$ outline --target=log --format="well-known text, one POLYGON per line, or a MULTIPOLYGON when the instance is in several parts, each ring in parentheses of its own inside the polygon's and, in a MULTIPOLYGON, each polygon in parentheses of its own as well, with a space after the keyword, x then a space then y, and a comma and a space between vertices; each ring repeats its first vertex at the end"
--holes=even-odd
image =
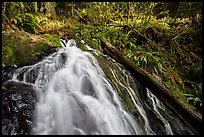
POLYGON ((150 89, 153 94, 159 99, 171 110, 178 115, 178 116, 195 134, 199 135, 201 134, 202 122, 201 118, 186 107, 177 100, 177 98, 171 94, 173 92, 170 90, 165 88, 162 84, 157 81, 152 77, 145 71, 134 64, 128 59, 124 57, 122 53, 109 42, 104 38, 104 37, 100 36, 99 37, 102 42, 102 47, 107 54, 108 54, 117 61, 123 65, 126 69, 130 71, 131 75, 141 83, 141 85, 146 87, 150 89))

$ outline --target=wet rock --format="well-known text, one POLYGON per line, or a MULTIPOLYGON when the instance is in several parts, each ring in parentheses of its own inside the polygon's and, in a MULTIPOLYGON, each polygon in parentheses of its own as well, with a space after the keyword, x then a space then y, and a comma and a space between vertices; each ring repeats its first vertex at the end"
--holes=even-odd
POLYGON ((36 103, 36 95, 34 90, 31 85, 24 84, 11 81, 2 84, 2 135, 26 135, 30 134, 32 123, 32 117, 34 109, 34 107, 36 103))
POLYGON ((16 69, 11 66, 8 67, 5 67, 2 71, 2 83, 3 83, 12 78, 12 74, 14 71, 16 69))

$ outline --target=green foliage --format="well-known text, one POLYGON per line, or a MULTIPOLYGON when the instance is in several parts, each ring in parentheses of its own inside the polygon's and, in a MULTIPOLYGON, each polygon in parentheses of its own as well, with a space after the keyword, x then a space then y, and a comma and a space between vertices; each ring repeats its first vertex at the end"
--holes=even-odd
POLYGON ((9 65, 14 63, 13 52, 14 52, 12 48, 8 47, 3 47, 2 50, 2 65, 5 66, 9 65))
POLYGON ((183 95, 187 98, 186 101, 190 103, 194 106, 195 106, 197 110, 201 111, 202 107, 202 103, 201 99, 191 94, 185 94, 183 95))
POLYGON ((80 12, 81 15, 84 16, 87 14, 87 9, 82 9, 80 12))
POLYGON ((53 35, 49 34, 45 34, 43 35, 44 37, 45 38, 50 41, 56 46, 60 46, 59 47, 61 46, 60 41, 60 37, 54 34, 53 35))
POLYGON ((26 10, 24 5, 23 2, 4 2, 5 6, 5 14, 9 20, 10 19, 13 18, 20 13, 26 12, 24 11, 26 10))
POLYGON ((4 22, 9 22, 12 28, 26 31, 30 33, 37 33, 37 27, 38 25, 36 21, 35 20, 33 13, 35 13, 35 6, 36 6, 35 2, 4 2, 5 8, 5 12, 3 12, 4 22))
POLYGON ((38 25, 33 15, 29 13, 22 13, 24 14, 20 14, 11 19, 12 24, 19 28, 21 30, 23 30, 27 32, 36 34, 37 33, 37 29, 38 25))
POLYGON ((159 73, 157 72, 162 73, 163 68, 162 66, 162 62, 160 58, 157 56, 160 56, 161 53, 157 52, 142 52, 144 53, 138 56, 139 57, 135 56, 133 59, 133 62, 136 64, 145 68, 150 67, 154 68, 154 70, 156 73, 157 74, 159 73))
POLYGON ((34 3, 36 2, 4 2, 5 8, 5 14, 9 20, 10 19, 11 19, 18 15, 22 13, 33 13, 35 9, 36 4, 34 3))
POLYGON ((26 11, 29 13, 34 13, 35 11, 36 6, 37 6, 36 2, 24 2, 25 6, 27 9, 26 11))

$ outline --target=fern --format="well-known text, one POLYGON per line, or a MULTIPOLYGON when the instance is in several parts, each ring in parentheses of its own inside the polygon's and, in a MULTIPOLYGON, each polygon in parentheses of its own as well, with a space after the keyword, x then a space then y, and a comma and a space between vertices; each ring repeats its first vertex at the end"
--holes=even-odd
POLYGON ((187 98, 186 101, 191 104, 195 107, 196 107, 196 109, 200 110, 202 107, 202 100, 200 98, 193 96, 195 95, 189 94, 182 94, 187 98))

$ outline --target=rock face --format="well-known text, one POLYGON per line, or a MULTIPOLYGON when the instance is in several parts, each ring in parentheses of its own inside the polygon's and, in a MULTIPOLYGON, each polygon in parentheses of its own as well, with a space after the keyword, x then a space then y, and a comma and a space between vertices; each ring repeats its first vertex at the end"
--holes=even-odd
POLYGON ((30 130, 32 125, 32 119, 31 119, 36 101, 36 97, 34 89, 29 85, 12 82, 6 82, 2 87, 2 135, 26 135, 30 134, 30 130))
POLYGON ((26 32, 20 31, 7 31, 2 33, 2 66, 3 68, 7 66, 7 67, 12 65, 23 66, 27 64, 32 64, 32 62, 38 61, 43 58, 41 57, 45 54, 49 54, 55 51, 55 47, 53 47, 51 42, 45 39, 38 35, 30 34, 26 32))

